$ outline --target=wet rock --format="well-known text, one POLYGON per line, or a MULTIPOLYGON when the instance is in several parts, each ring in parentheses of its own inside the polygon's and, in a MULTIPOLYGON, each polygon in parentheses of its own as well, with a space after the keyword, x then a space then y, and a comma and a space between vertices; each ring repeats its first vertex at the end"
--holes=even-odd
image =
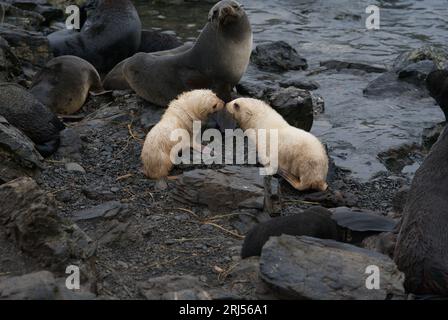
POLYGON ((164 276, 147 280, 138 284, 140 295, 148 300, 203 300, 222 299, 237 298, 232 295, 222 291, 218 290, 209 289, 206 283, 198 277, 187 275, 183 276, 164 276))
POLYGON ((52 21, 57 20, 61 20, 64 16, 64 11, 62 9, 54 7, 48 4, 47 1, 20 0, 18 1, 9 1, 17 8, 28 11, 33 11, 39 14, 39 15, 45 19, 38 22, 42 25, 49 26, 52 21))
POLYGON ((429 151, 435 143, 436 143, 442 132, 446 126, 446 122, 442 122, 435 125, 429 128, 425 128, 423 129, 422 138, 422 145, 425 150, 429 151))
POLYGON ((129 123, 131 122, 131 118, 127 111, 122 110, 119 106, 110 106, 107 104, 88 116, 75 127, 75 129, 81 136, 85 135, 94 130, 99 130, 112 124, 115 122, 124 122, 129 123))
POLYGON ((290 87, 294 87, 299 89, 308 90, 310 91, 317 90, 320 86, 316 81, 304 79, 289 79, 282 81, 279 83, 281 87, 286 88, 290 87))
POLYGON ((26 31, 11 25, 3 24, 0 27, 0 36, 4 38, 9 43, 11 50, 20 61, 32 64, 31 65, 43 67, 53 56, 49 47, 48 39, 40 33, 32 31, 26 31))
POLYGON ((145 112, 141 115, 140 120, 141 125, 144 129, 149 131, 153 127, 160 121, 166 109, 155 106, 156 105, 149 104, 147 108, 145 108, 145 112))
POLYGON ((387 256, 350 245, 330 240, 325 240, 308 237, 296 237, 284 235, 283 236, 271 238, 264 247, 262 253, 260 261, 260 277, 272 290, 274 294, 281 298, 291 299, 334 300, 373 300, 402 299, 406 296, 403 288, 404 276, 397 268, 393 261, 387 256), (366 286, 366 280, 369 275, 365 269, 370 266, 378 266, 381 277, 380 290, 369 290, 366 286))
POLYGON ((258 99, 262 99, 266 93, 268 89, 268 87, 267 86, 254 81, 250 81, 246 80, 243 79, 236 87, 238 93, 244 96, 247 96, 258 99))
MULTIPOLYGON (((255 209, 258 209, 258 204, 264 202, 264 177, 259 174, 259 168, 253 167, 245 167, 243 171, 241 167, 235 166, 227 166, 218 170, 202 169, 198 169, 186 172, 176 180, 172 196, 175 200, 190 204, 201 205, 205 205, 212 211, 227 212, 231 212, 241 207, 246 208, 251 206, 250 202, 255 203, 255 209)), ((277 179, 272 179, 273 187, 272 186, 273 194, 279 194, 279 187, 277 179)))
POLYGON ((312 128, 314 117, 314 113, 313 100, 310 92, 292 87, 287 88, 283 88, 270 93, 267 97, 271 106, 284 117, 285 120, 291 125, 309 132, 312 128))
POLYGON ((323 97, 317 94, 312 92, 311 94, 313 106, 314 115, 323 114, 325 111, 325 102, 323 97))
POLYGON ((444 69, 448 68, 448 51, 430 46, 423 47, 405 52, 399 55, 394 62, 391 71, 387 72, 371 82, 364 90, 364 95, 370 97, 386 98, 398 96, 404 94, 412 95, 418 98, 426 97, 427 93, 425 89, 425 77, 434 69, 444 69))
POLYGON ((65 274, 65 268, 69 265, 76 265, 80 267, 82 276, 87 277, 88 282, 94 280, 94 257, 96 248, 91 239, 77 226, 68 221, 61 219, 57 214, 54 200, 43 192, 31 178, 20 178, 0 186, 0 224, 7 230, 9 237, 23 252, 36 259, 42 266, 47 267, 52 271, 65 274))
POLYGON ((38 173, 43 166, 43 158, 36 150, 32 141, 20 131, 8 123, 4 117, 0 116, 0 182, 7 182, 22 176, 33 176, 38 173))
POLYGON ((0 300, 85 300, 94 299, 96 296, 92 293, 84 291, 74 291, 68 290, 65 286, 65 279, 57 279, 50 271, 40 271, 20 276, 12 277, 7 277, 0 280, 0 300))
POLYGON ((430 73, 436 69, 435 62, 428 60, 423 60, 409 65, 398 71, 398 78, 412 83, 418 86, 424 84, 425 80, 429 73, 430 73))
POLYGON ((65 164, 65 167, 67 171, 72 172, 84 174, 86 173, 85 169, 79 164, 78 163, 70 162, 65 164))
POLYGON ((350 62, 335 60, 328 60, 330 61, 325 61, 320 63, 320 67, 324 67, 328 70, 333 70, 340 71, 346 69, 356 70, 360 70, 369 73, 382 73, 387 71, 387 68, 383 66, 379 65, 371 65, 359 62, 350 62))
POLYGON ((252 54, 251 61, 261 69, 271 71, 275 71, 304 70, 308 67, 306 59, 300 56, 297 51, 284 41, 278 41, 268 44, 258 45, 252 54))
POLYGON ((86 220, 90 220, 100 218, 117 218, 118 216, 123 217, 128 213, 128 206, 121 203, 117 201, 110 201, 94 207, 87 209, 79 211, 73 214, 73 220, 75 221, 86 220))
POLYGON ((13 52, 9 45, 7 41, 0 36, 0 82, 8 82, 12 80, 16 77, 21 74, 21 66, 19 61, 13 52))
POLYGON ((420 146, 416 144, 405 144, 395 148, 393 148, 378 154, 378 158, 383 165, 390 171, 396 174, 401 173, 406 166, 410 166, 417 162, 423 162, 424 156, 420 146))
POLYGON ((401 70, 405 68, 410 65, 414 64, 421 61, 432 61, 435 65, 437 69, 448 69, 448 51, 443 49, 430 46, 424 46, 419 48, 405 52, 399 55, 396 59, 393 64, 393 70, 401 70))

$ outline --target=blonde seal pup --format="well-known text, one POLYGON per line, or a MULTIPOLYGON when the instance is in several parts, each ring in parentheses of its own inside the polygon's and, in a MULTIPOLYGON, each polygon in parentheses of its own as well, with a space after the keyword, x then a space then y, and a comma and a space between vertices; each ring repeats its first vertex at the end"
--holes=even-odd
MULTIPOLYGON (((146 176, 156 180, 167 177, 173 166, 173 162, 171 158, 172 148, 179 145, 179 141, 171 139, 171 134, 178 129, 185 129, 191 138, 193 134, 193 122, 206 120, 207 117, 213 113, 223 110, 224 106, 224 102, 214 93, 210 90, 194 90, 182 94, 170 103, 160 122, 149 132, 145 140, 141 156, 143 164, 143 170, 146 176)), ((175 152, 187 149, 192 145, 190 144, 183 146, 175 152)))
POLYGON ((258 155, 260 163, 266 166, 270 164, 272 157, 270 153, 270 129, 277 129, 278 137, 278 173, 283 177, 297 190, 302 191, 311 189, 321 191, 325 191, 328 187, 326 180, 328 169, 328 158, 324 147, 316 137, 305 131, 294 127, 290 125, 273 109, 267 104, 259 100, 248 98, 239 98, 227 104, 226 109, 234 118, 243 130, 252 129, 258 130, 265 129, 267 140, 257 139, 256 143, 258 155))

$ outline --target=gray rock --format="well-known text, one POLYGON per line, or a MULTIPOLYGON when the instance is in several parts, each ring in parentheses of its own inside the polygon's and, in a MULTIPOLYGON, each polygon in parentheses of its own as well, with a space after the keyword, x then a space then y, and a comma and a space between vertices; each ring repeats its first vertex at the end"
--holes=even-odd
POLYGON ((378 154, 378 158, 380 161, 390 171, 397 174, 401 173, 406 166, 410 166, 417 162, 423 162, 424 156, 422 148, 418 145, 414 143, 415 144, 404 144, 399 146, 380 153, 378 154))
POLYGON ((34 258, 44 267, 49 267, 52 272, 65 273, 65 268, 71 264, 79 266, 83 275, 91 282, 95 277, 94 265, 96 246, 88 236, 76 225, 59 217, 56 211, 55 201, 39 188, 32 178, 20 178, 0 186, 0 224, 5 227, 10 237, 24 253, 34 258))
POLYGON ((297 51, 284 41, 277 41, 272 43, 259 45, 256 48, 253 52, 250 60, 261 69, 272 71, 274 71, 303 70, 307 69, 308 65, 306 59, 300 56, 297 51))
POLYGON ((22 176, 32 176, 39 172, 40 169, 43 168, 43 159, 41 156, 36 150, 32 141, 20 131, 8 123, 4 117, 0 116, 0 182, 7 182, 22 176))
POLYGON ((184 276, 164 276, 150 279, 144 282, 142 282, 138 285, 141 296, 149 300, 211 300, 217 297, 211 294, 210 289, 206 286, 208 285, 199 279, 201 278, 193 276, 186 275, 184 276))
POLYGON ((396 58, 393 64, 393 70, 399 71, 403 69, 412 64, 422 61, 433 61, 437 69, 448 69, 448 51, 443 49, 430 46, 424 46, 419 48, 408 51, 401 54, 396 58))
POLYGON ((310 92, 292 87, 284 88, 274 91, 267 95, 270 105, 283 116, 286 121, 291 125, 309 132, 312 128, 314 117, 314 112, 313 99, 310 92))
POLYGON ((100 218, 116 218, 119 216, 124 216, 128 213, 128 209, 127 205, 122 204, 117 201, 110 201, 97 206, 74 213, 72 219, 75 221, 86 220, 90 220, 100 218))
POLYGON ((290 299, 335 300, 373 300, 402 299, 406 296, 403 287, 404 275, 397 268, 393 261, 387 256, 350 245, 330 240, 324 240, 307 237, 284 236, 271 238, 264 247, 260 261, 260 277, 272 290, 278 297, 290 299), (369 290, 366 286, 367 277, 366 268, 370 266, 377 266, 380 271, 380 289, 369 290))
POLYGON ((37 32, 24 30, 11 25, 3 24, 0 27, 0 36, 4 38, 9 43, 11 50, 20 61, 29 63, 36 66, 43 66, 52 58, 52 54, 49 45, 48 39, 42 34, 37 32))
POLYGON ((70 163, 66 163, 65 166, 66 170, 70 172, 75 172, 83 174, 87 173, 86 172, 85 170, 80 164, 72 162, 68 162, 70 163))
POLYGON ((0 300, 83 300, 94 299, 95 295, 82 288, 83 291, 79 290, 73 291, 67 289, 65 285, 65 278, 58 280, 50 271, 40 271, 20 276, 8 277, 0 280, 0 300))
MULTIPOLYGON (((241 207, 248 208, 251 200, 257 210, 259 207, 259 203, 264 201, 264 177, 259 174, 259 168, 253 167, 245 167, 243 171, 241 167, 235 166, 227 166, 219 170, 199 169, 185 172, 176 180, 174 189, 172 193, 172 197, 177 200, 186 203, 206 206, 212 211, 227 212, 231 212, 241 207)), ((273 194, 279 194, 279 187, 277 179, 272 179, 273 186, 272 191, 273 194)))
POLYGON ((387 68, 383 66, 379 65, 370 65, 365 63, 357 62, 350 62, 335 60, 328 60, 330 61, 325 61, 320 63, 320 66, 325 67, 329 70, 334 70, 339 71, 345 69, 360 70, 369 73, 382 73, 387 71, 387 68))
POLYGON ((286 88, 290 87, 294 87, 300 89, 312 91, 313 90, 317 90, 320 86, 316 81, 304 79, 289 79, 282 81, 279 83, 281 87, 286 88))
POLYGON ((381 232, 392 232, 396 227, 397 223, 395 220, 369 210, 353 209, 345 207, 340 207, 332 210, 332 219, 337 222, 339 226, 349 229, 353 231, 362 232, 368 231, 381 232))
POLYGON ((381 253, 393 258, 395 248, 397 240, 397 234, 392 232, 385 232, 377 235, 374 235, 364 239, 361 245, 363 248, 381 253))

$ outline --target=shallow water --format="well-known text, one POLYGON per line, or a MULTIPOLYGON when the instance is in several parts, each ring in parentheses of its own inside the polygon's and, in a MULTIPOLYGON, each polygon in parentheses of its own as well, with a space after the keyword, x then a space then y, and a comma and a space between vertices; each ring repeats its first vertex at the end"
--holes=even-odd
MULTIPOLYGON (((282 39, 291 44, 307 59, 311 69, 318 67, 319 62, 332 59, 389 65, 399 53, 428 44, 442 47, 448 44, 448 0, 395 1, 305 0, 242 0, 253 26, 255 44, 282 39), (367 30, 365 26, 366 7, 373 4, 381 8, 380 30, 367 30)), ((351 170, 353 177, 363 181, 386 169, 377 158, 378 153, 406 143, 420 142, 422 129, 444 120, 443 115, 431 98, 419 99, 406 96, 377 100, 364 97, 362 91, 370 81, 380 74, 367 74, 363 72, 348 72, 321 73, 310 77, 322 86, 316 92, 324 97, 326 112, 316 118, 312 131, 328 144, 331 155, 338 166, 351 170)), ((177 5, 155 4, 146 0, 135 1, 145 27, 154 27, 175 31, 183 40, 194 39, 206 21, 211 4, 187 4, 177 5)), ((252 79, 268 79, 274 81, 286 78, 305 77, 306 72, 296 71, 277 75, 263 73, 251 67, 245 77, 252 79)), ((412 175, 418 165, 403 169, 412 175)))

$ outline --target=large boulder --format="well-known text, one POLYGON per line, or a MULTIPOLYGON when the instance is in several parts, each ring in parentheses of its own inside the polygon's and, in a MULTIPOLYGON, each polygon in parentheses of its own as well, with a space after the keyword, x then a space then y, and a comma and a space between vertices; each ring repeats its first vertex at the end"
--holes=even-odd
POLYGON ((0 227, 5 228, 10 239, 26 254, 34 258, 44 267, 48 268, 52 271, 64 274, 67 266, 74 265, 79 267, 84 280, 95 281, 95 258, 96 246, 90 238, 76 225, 59 217, 56 211, 56 205, 54 199, 39 188, 35 181, 30 178, 23 177, 0 186, 0 227))
MULTIPOLYGON (((175 187, 172 193, 172 197, 178 201, 190 204, 207 206, 211 211, 228 212, 241 208, 263 209, 265 196, 264 177, 259 174, 260 168, 250 167, 227 166, 219 170, 203 169, 198 169, 186 172, 176 180, 175 187)), ((277 179, 272 179, 271 195, 279 195, 279 184, 277 179)))
POLYGON ((374 300, 401 299, 406 296, 403 288, 404 276, 397 268, 393 261, 387 256, 350 245, 330 240, 325 240, 302 236, 302 237, 284 236, 271 238, 263 249, 260 261, 260 277, 272 290, 274 294, 281 298, 292 299, 335 300, 374 300), (367 284, 369 275, 367 272, 370 265, 379 271, 380 289, 368 289, 367 284))

